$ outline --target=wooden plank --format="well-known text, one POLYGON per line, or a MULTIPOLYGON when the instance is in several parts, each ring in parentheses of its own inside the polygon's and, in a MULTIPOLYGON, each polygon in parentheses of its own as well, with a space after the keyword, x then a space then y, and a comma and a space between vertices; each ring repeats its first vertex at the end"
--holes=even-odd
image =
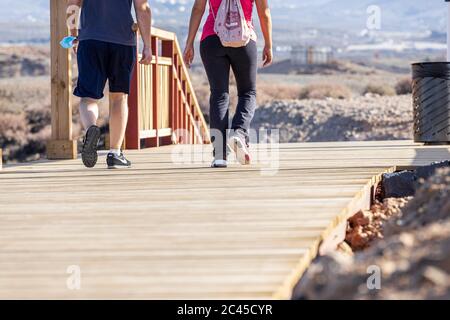
POLYGON ((72 132, 72 83, 71 60, 71 51, 62 48, 59 44, 60 40, 69 34, 69 29, 66 22, 66 3, 58 0, 50 0, 51 37, 51 107, 52 121, 51 119, 52 131, 51 140, 48 146, 47 155, 49 159, 76 159, 76 153, 72 148, 59 148, 71 143, 73 141, 72 132), (66 141, 62 143, 59 141, 66 141))
POLYGON ((173 61, 171 57, 167 57, 161 56, 163 57, 158 57, 158 61, 157 64, 161 66, 171 66, 173 65, 173 61))
POLYGON ((157 130, 142 130, 144 131, 140 131, 140 137, 141 139, 156 138, 157 136, 157 130))
POLYGON ((160 136, 158 137, 170 137, 172 134, 172 129, 170 128, 163 128, 158 130, 159 131, 158 135, 160 136))
MULTIPOLYGON (((394 142, 282 144, 278 146, 279 155, 277 172, 269 176, 261 175, 263 164, 259 162, 247 168, 232 163, 228 169, 216 170, 208 168, 211 158, 211 146, 174 146, 127 152, 134 168, 124 171, 108 171, 103 164, 105 153, 101 153, 99 165, 91 170, 85 169, 79 160, 6 165, 0 175, 0 204, 0 298, 124 299, 202 299, 289 298, 294 285, 336 227, 356 211, 369 205, 371 188, 378 181, 382 172, 391 171, 398 165, 415 165, 447 159, 450 152, 448 146, 426 147, 408 142, 394 142), (82 290, 74 291, 67 289, 67 266, 80 266, 82 274, 82 290), (179 147, 184 147, 192 157, 200 157, 200 162, 177 164, 174 157, 179 147)), ((264 146, 253 146, 252 150, 257 156, 264 146)))

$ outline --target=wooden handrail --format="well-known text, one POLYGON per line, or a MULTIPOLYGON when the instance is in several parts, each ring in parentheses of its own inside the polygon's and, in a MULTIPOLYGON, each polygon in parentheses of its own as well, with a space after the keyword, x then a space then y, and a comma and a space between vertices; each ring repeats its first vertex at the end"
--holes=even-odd
POLYGON ((163 40, 176 41, 176 37, 175 33, 163 30, 158 28, 153 27, 152 26, 151 31, 152 36, 159 38, 161 40, 163 40))
POLYGON ((177 55, 181 63, 183 74, 186 75, 186 79, 189 90, 193 93, 192 98, 193 98, 194 106, 199 115, 202 122, 202 125, 206 128, 207 128, 207 124, 204 117, 193 88, 192 82, 191 82, 187 68, 182 58, 183 55, 180 47, 178 41, 175 41, 175 43, 177 55))
MULTIPOLYGON (((152 147, 175 143, 203 144, 210 143, 208 127, 200 107, 186 66, 182 58, 182 53, 175 33, 152 27, 152 50, 154 55, 150 66, 137 65, 133 73, 129 102, 130 115, 126 135, 126 149, 139 149, 143 147, 152 147)), ((138 59, 142 57, 138 54, 138 59)))

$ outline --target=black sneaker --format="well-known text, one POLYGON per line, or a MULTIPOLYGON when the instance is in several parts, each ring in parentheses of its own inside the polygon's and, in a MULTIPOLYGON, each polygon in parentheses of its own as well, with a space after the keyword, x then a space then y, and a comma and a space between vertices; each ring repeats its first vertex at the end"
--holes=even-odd
POLYGON ((93 168, 96 164, 98 159, 97 148, 101 134, 100 128, 94 125, 89 128, 86 133, 83 144, 82 153, 82 160, 84 165, 89 168, 93 168))
POLYGON ((130 168, 131 166, 131 162, 126 159, 123 154, 123 153, 119 156, 113 153, 109 153, 107 156, 107 161, 108 169, 115 169, 130 168))

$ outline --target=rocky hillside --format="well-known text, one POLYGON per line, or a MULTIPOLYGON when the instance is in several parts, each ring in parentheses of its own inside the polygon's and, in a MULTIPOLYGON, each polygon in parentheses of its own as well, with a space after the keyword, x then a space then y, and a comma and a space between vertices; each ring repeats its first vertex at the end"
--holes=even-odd
POLYGON ((352 256, 347 253, 337 252, 335 254, 318 258, 301 280, 294 293, 294 299, 450 299, 450 170, 444 168, 426 181, 423 181, 414 198, 397 212, 384 226, 384 239, 378 240, 368 249, 352 256), (369 289, 367 283, 374 284, 369 278, 377 268, 382 273, 378 288, 369 289))
POLYGON ((253 124, 253 128, 279 129, 281 142, 312 142, 337 141, 412 139, 412 104, 410 95, 394 96, 378 96, 369 94, 348 99, 320 99, 298 100, 280 100, 265 104, 257 109, 253 124))
POLYGON ((0 47, 0 78, 13 78, 27 76, 33 77, 38 76, 48 75, 50 71, 49 50, 48 46, 35 46, 33 47, 27 46, 21 47, 0 47))

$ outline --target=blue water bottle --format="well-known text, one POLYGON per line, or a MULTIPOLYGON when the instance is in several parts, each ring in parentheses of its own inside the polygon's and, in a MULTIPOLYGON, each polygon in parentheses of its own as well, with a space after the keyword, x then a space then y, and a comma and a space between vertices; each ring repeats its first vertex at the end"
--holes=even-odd
POLYGON ((61 46, 65 49, 69 49, 73 48, 74 44, 74 41, 78 38, 73 36, 69 36, 64 38, 63 38, 60 43, 61 46))

